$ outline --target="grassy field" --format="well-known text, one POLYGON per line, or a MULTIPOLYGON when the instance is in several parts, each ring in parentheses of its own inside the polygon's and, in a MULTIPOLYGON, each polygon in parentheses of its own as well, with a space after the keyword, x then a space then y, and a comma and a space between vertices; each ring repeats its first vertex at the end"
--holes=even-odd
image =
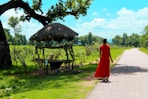
MULTIPOLYGON (((78 74, 71 73, 69 72, 54 74, 48 74, 44 75, 40 74, 41 75, 32 74, 32 71, 36 68, 37 64, 31 61, 33 57, 33 54, 30 54, 34 51, 34 47, 30 46, 17 46, 17 49, 21 49, 19 50, 26 49, 30 49, 29 53, 21 53, 20 55, 26 54, 24 59, 25 59, 27 66, 27 72, 26 76, 24 73, 24 69, 19 60, 17 63, 13 61, 13 64, 16 65, 13 69, 9 70, 0 70, 0 97, 3 99, 9 99, 7 98, 16 99, 84 99, 98 81, 93 79, 93 76, 92 76, 95 71, 97 64, 98 63, 92 63, 92 61, 96 61, 99 57, 99 53, 96 49, 96 51, 92 51, 91 55, 87 56, 86 55, 85 47, 79 46, 75 46, 74 49, 75 54, 76 58, 76 64, 82 63, 82 66, 78 69, 82 72, 78 74)), ((113 59, 114 60, 116 60, 122 53, 126 48, 111 47, 111 51, 113 59)), ((13 46, 11 46, 11 52, 13 55, 13 46)), ((51 52, 53 51, 48 51, 51 52)))
POLYGON ((148 54, 148 48, 139 48, 139 50, 147 54, 148 54))

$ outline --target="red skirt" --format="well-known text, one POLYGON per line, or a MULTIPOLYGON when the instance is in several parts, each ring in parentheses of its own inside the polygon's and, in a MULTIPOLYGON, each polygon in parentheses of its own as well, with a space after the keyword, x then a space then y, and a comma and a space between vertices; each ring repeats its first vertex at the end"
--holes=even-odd
POLYGON ((110 75, 110 63, 109 59, 105 60, 101 60, 98 65, 96 69, 96 71, 94 75, 94 77, 99 78, 108 78, 110 75))

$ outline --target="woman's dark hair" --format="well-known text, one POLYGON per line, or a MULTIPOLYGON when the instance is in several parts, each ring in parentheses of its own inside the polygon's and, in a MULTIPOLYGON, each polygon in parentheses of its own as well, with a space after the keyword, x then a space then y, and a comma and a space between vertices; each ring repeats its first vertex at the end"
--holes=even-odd
POLYGON ((107 43, 107 39, 103 39, 103 42, 104 44, 107 43))

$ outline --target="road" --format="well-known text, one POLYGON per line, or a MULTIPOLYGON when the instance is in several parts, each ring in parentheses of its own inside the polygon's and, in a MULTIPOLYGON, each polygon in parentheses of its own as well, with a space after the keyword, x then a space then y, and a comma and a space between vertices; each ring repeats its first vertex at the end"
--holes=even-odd
POLYGON ((105 83, 101 82, 97 83, 93 90, 89 93, 86 99, 148 99, 148 55, 145 54, 139 51, 138 48, 132 48, 134 49, 127 50, 124 52, 115 66, 111 71, 110 80, 109 78, 110 82, 109 83, 105 83))

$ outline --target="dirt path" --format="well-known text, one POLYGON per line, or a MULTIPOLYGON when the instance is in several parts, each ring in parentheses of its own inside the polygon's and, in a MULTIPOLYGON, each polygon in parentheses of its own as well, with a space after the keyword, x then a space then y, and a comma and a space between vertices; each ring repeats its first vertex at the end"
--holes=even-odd
POLYGON ((94 89, 90 93, 86 99, 148 99, 148 55, 145 54, 141 52, 136 48, 133 49, 125 51, 113 69, 111 70, 110 81, 109 83, 104 83, 102 82, 97 84, 94 89))

